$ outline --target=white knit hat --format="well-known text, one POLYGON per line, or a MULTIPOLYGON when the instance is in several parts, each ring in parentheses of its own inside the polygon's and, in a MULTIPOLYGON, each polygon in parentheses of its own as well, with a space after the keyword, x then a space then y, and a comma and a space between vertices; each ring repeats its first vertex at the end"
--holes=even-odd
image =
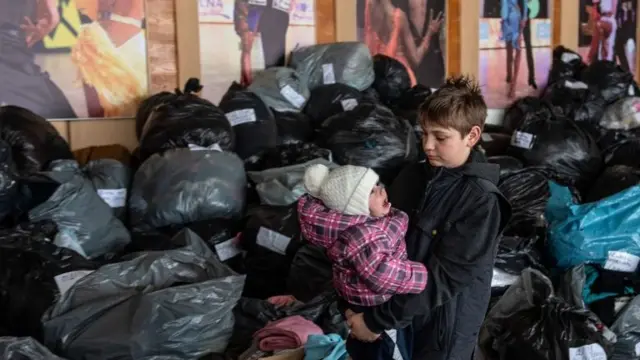
POLYGON ((327 166, 320 164, 316 164, 307 168, 304 177, 304 183, 307 190, 311 195, 320 199, 327 207, 344 213, 348 215, 370 215, 369 204, 369 196, 379 180, 379 176, 371 169, 364 167, 348 165, 338 167, 330 171, 327 166))

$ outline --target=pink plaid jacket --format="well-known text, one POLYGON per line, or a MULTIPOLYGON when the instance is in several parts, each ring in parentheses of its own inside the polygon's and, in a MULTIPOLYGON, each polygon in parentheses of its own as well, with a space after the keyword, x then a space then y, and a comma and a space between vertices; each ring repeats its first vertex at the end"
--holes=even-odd
POLYGON ((328 209, 321 201, 305 194, 298 202, 298 214, 303 235, 310 243, 326 248, 328 257, 333 263, 333 282, 338 293, 351 304, 363 306, 374 306, 387 301, 395 293, 419 293, 425 288, 427 280, 427 271, 424 264, 407 260, 406 245, 404 239, 408 224, 408 215, 394 208, 386 217, 352 216, 343 214, 337 211, 328 209))

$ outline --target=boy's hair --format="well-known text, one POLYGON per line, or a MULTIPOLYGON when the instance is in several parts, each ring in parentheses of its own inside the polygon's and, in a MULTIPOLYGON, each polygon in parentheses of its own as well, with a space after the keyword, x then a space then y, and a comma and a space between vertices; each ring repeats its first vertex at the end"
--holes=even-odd
POLYGON ((479 126, 482 130, 487 116, 487 106, 482 95, 480 88, 475 80, 466 76, 455 76, 447 79, 444 85, 439 88, 434 94, 428 97, 420 107, 419 112, 419 119, 421 126, 425 126, 427 123, 434 124, 447 128, 452 128, 458 131, 462 136, 466 136, 474 126, 479 126))

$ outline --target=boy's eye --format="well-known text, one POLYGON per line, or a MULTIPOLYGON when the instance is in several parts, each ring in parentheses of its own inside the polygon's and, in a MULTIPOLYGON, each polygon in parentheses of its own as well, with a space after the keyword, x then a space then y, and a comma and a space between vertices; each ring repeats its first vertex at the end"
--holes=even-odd
POLYGON ((435 138, 439 141, 444 141, 448 138, 444 137, 437 137, 435 138))

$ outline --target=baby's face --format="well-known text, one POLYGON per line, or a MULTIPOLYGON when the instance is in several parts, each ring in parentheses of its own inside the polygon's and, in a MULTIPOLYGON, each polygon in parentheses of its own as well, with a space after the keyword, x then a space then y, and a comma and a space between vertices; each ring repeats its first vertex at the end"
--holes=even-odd
POLYGON ((370 195, 369 201, 369 205, 371 216, 378 217, 386 216, 389 212, 391 208, 391 204, 388 200, 386 191, 382 185, 376 185, 372 191, 370 195))

